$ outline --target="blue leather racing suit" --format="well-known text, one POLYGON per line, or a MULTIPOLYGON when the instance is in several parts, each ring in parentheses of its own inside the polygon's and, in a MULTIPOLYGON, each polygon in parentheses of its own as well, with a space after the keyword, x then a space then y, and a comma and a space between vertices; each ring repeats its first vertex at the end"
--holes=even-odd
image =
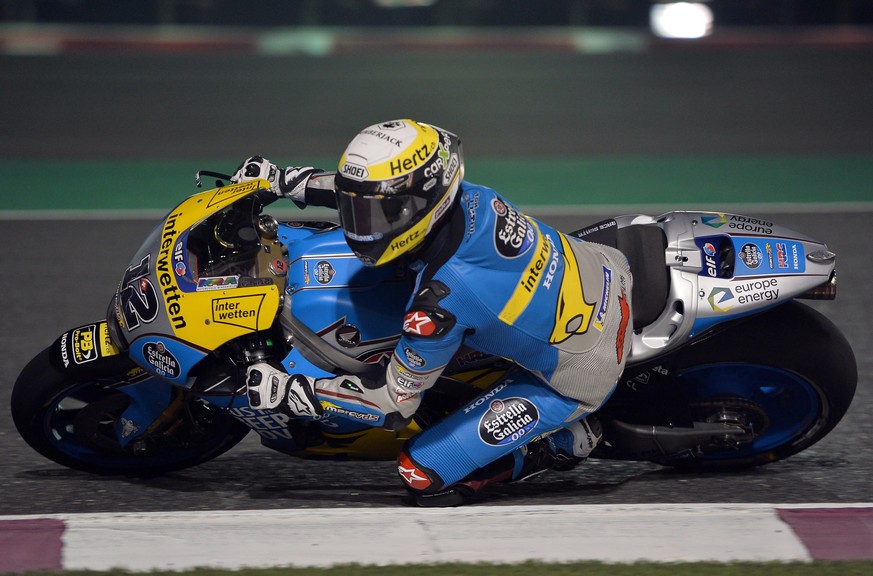
POLYGON ((317 396, 350 411, 396 412, 405 418, 416 412, 422 393, 432 386, 462 345, 485 353, 510 359, 520 367, 473 401, 409 441, 397 460, 400 474, 410 491, 422 494, 435 493, 535 439, 559 430, 597 410, 612 392, 629 353, 632 325, 630 303, 632 280, 625 257, 618 250, 572 238, 524 214, 490 188, 462 182, 459 201, 448 221, 410 267, 417 272, 416 286, 405 315, 402 334, 382 382, 359 387, 342 378, 316 383, 317 396))

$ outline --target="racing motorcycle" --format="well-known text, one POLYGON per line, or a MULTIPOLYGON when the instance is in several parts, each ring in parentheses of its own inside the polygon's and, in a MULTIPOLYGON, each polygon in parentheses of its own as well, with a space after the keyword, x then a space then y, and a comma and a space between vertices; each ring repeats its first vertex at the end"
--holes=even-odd
MULTIPOLYGON (((257 361, 280 362, 288 372, 320 377, 382 370, 398 339, 413 279, 403 266, 364 267, 349 249, 339 226, 328 222, 278 221, 263 210, 275 197, 263 179, 227 185, 217 179, 216 188, 188 197, 157 224, 127 267, 103 319, 69 329, 28 363, 15 383, 11 401, 13 420, 22 438, 40 454, 67 467, 100 474, 152 475, 197 465, 225 453, 254 429, 266 447, 297 457, 393 459, 406 440, 451 411, 473 401, 512 368, 510 361, 462 348, 436 386, 427 392, 416 418, 405 430, 391 431, 366 425, 368 414, 357 414, 358 421, 336 416, 328 406, 323 420, 304 422, 250 408, 245 393, 245 367, 257 361)), ((605 435, 592 457, 653 462, 674 467, 738 468, 780 460, 804 450, 828 434, 846 413, 855 391, 858 372, 851 346, 833 323, 799 299, 834 299, 836 292, 835 256, 823 243, 766 220, 728 213, 675 211, 656 216, 626 214, 572 232, 579 239, 615 246, 628 256, 634 278, 633 343, 626 369, 599 415, 605 435)))

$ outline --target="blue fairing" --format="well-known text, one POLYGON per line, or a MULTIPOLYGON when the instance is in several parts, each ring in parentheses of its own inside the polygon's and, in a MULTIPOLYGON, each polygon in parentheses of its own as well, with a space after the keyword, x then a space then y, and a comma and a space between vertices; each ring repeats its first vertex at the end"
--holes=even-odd
MULTIPOLYGON (((348 246, 339 227, 326 227, 324 223, 280 223, 279 239, 289 249, 286 297, 290 302, 290 313, 324 340, 326 344, 345 354, 354 354, 355 359, 368 363, 386 362, 393 352, 402 328, 404 313, 412 292, 413 280, 409 272, 403 268, 391 265, 375 268, 363 266, 348 246)), ((317 378, 327 378, 335 376, 315 365, 295 346, 282 361, 288 373, 300 373, 317 378)), ((369 426, 346 418, 328 416, 320 422, 321 427, 333 433, 342 433, 360 430, 369 426)), ((293 441, 280 437, 271 437, 258 430, 271 444, 286 450, 296 450, 293 441)))
POLYGON ((320 230, 282 224, 280 228, 280 239, 289 249, 289 265, 286 294, 291 300, 290 309, 292 314, 320 336, 330 345, 347 354, 354 351, 358 360, 374 363, 384 359, 393 349, 402 328, 403 316, 412 291, 412 278, 406 270, 397 266, 365 267, 350 250, 339 228, 320 230))

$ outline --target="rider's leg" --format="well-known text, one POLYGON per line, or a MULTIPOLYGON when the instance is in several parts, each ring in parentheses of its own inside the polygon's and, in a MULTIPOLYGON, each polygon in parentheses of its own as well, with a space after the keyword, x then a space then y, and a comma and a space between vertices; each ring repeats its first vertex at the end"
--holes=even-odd
MULTIPOLYGON (((519 370, 437 424, 409 441, 398 458, 398 470, 409 491, 418 496, 420 504, 427 505, 430 496, 439 495, 431 505, 460 505, 463 493, 470 494, 488 484, 519 479, 552 466, 555 459, 555 449, 572 452, 573 458, 589 445, 587 437, 576 440, 579 429, 590 429, 576 423, 587 414, 579 402, 563 396, 529 372, 519 370), (557 430, 562 430, 558 443, 552 446, 539 437, 557 430), (560 429, 572 426, 567 432, 560 429)), ((592 450, 597 440, 592 439, 592 450)))
POLYGON ((564 428, 553 433, 546 439, 550 452, 555 456, 550 468, 555 470, 564 471, 569 470, 586 459, 602 439, 602 427, 596 415, 590 415, 585 418, 577 421, 564 428))

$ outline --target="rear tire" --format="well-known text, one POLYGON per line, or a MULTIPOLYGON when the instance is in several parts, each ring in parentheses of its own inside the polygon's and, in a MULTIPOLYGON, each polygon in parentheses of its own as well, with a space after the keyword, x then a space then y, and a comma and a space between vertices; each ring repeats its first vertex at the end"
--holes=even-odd
POLYGON ((676 384, 697 398, 690 408, 697 420, 707 417, 719 418, 739 416, 753 427, 755 438, 750 444, 731 449, 707 451, 693 462, 698 467, 714 469, 740 468, 764 464, 789 457, 810 447, 831 432, 849 409, 857 384, 857 366, 851 346, 836 326, 825 316, 804 304, 792 302, 735 324, 690 346, 679 353, 673 372, 676 384))
POLYGON ((737 469, 782 460, 815 444, 836 426, 850 406, 857 383, 857 366, 850 345, 831 321, 805 304, 793 302, 723 325, 693 343, 643 365, 628 366, 614 395, 598 413, 604 428, 604 440, 593 455, 609 459, 649 461, 680 468, 709 469, 737 469))

